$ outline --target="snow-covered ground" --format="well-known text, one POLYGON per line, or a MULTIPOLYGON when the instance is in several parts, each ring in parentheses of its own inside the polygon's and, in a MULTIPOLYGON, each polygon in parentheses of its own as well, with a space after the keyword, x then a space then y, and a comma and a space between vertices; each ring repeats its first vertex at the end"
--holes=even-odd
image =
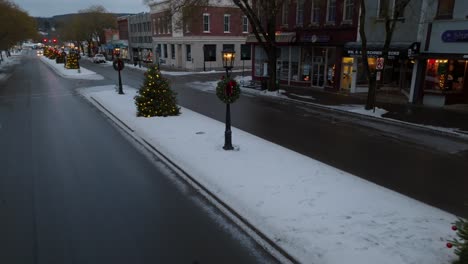
POLYGON ((80 70, 74 69, 66 69, 63 64, 58 64, 54 61, 56 60, 51 60, 43 56, 40 56, 41 61, 42 61, 54 69, 57 73, 63 77, 73 79, 99 80, 103 80, 105 78, 104 77, 94 72, 80 66, 80 70))
POLYGON ((445 247, 446 240, 452 238, 454 232, 450 229, 451 223, 457 220, 455 216, 364 180, 360 178, 240 130, 233 127, 233 142, 237 151, 224 151, 222 147, 224 140, 224 124, 185 108, 181 109, 182 115, 174 117, 137 118, 133 97, 137 92, 129 87, 125 88, 126 95, 118 95, 113 86, 83 88, 81 92, 87 99, 93 98, 133 129, 137 135, 144 138, 251 223, 302 263, 338 264, 345 263, 351 264, 376 263, 382 264, 417 263, 432 264, 450 263, 455 257, 454 252, 445 247))
POLYGON ((5 73, 4 73, 2 69, 4 69, 20 63, 21 57, 21 53, 11 53, 12 56, 8 57, 6 56, 6 52, 2 51, 0 51, 1 52, 2 52, 3 61, 1 62, 0 63, 0 81, 3 81, 9 78, 9 74, 5 73))

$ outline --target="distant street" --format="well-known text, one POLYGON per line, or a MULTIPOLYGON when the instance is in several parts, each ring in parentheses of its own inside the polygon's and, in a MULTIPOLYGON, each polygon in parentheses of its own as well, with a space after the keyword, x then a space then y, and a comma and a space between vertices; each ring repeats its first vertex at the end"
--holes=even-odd
MULTIPOLYGON (((397 130, 393 128, 374 129, 367 124, 355 124, 356 121, 315 110, 311 107, 259 97, 244 96, 231 107, 233 126, 328 164, 429 204, 459 215, 468 215, 465 204, 468 200, 467 186, 468 156, 466 151, 460 151, 455 142, 450 145, 445 145, 441 150, 410 142, 385 131, 397 130)), ((179 104, 207 116, 224 122, 224 106, 213 93, 198 91, 185 84, 196 81, 202 82, 219 79, 222 73, 181 76, 165 76, 171 80, 172 86, 178 93, 179 104)), ((124 84, 137 88, 141 86, 143 78, 143 72, 128 67, 124 70, 123 79, 124 84)), ((84 66, 101 74, 115 83, 117 79, 115 71, 111 67, 83 61, 84 66)), ((429 138, 430 145, 445 144, 443 135, 438 139, 429 138)), ((408 138, 423 140, 427 136, 414 131, 408 138)), ((371 126, 384 126, 379 123, 371 126)), ((235 134, 232 141, 235 145, 235 134)))
MULTIPOLYGON (((188 263, 275 263, 275 261, 242 232, 173 175, 159 161, 152 161, 133 145, 96 109, 75 93, 74 88, 110 83, 109 79, 102 81, 68 80, 60 77, 34 56, 23 57, 22 64, 17 66, 8 80, 0 84, 0 263, 42 263, 46 264, 83 263, 188 263)), ((126 75, 125 81, 138 82, 138 75, 126 75)))

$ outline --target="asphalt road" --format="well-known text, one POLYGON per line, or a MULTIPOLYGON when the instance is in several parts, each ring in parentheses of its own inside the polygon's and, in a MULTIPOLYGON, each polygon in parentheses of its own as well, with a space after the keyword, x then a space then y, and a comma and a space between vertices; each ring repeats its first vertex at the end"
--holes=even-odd
MULTIPOLYGON (((231 108, 233 126, 348 172, 429 204, 456 214, 468 217, 468 161, 468 151, 443 136, 431 136, 409 129, 396 134, 394 133, 398 128, 378 123, 372 124, 314 110, 313 107, 261 97, 255 97, 243 95, 231 108)), ((220 121, 225 121, 225 107, 213 92, 206 92, 191 88, 189 83, 211 81, 221 78, 221 73, 211 74, 180 76, 164 76, 170 79, 174 90, 178 93, 178 101, 180 105, 220 121)), ((123 73, 123 83, 137 88, 143 83, 143 72, 127 67, 123 73)), ((117 75, 111 66, 97 65, 83 61, 86 67, 101 74, 112 83, 117 83, 117 75)), ((233 134, 233 144, 236 144, 235 134, 233 134)))
POLYGON ((97 110, 74 92, 75 88, 105 83, 110 81, 83 81, 63 79, 33 56, 26 56, 7 81, 0 84, 0 263, 35 263, 54 264, 75 263, 79 264, 90 263, 102 264, 109 263, 275 263, 272 259, 244 234, 200 198, 188 187, 176 180, 174 175, 156 160, 152 160, 136 147, 97 110))

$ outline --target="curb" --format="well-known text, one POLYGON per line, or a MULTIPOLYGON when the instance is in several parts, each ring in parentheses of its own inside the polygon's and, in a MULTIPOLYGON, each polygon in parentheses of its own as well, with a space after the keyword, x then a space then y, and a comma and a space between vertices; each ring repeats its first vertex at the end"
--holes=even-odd
MULTIPOLYGON (((370 121, 383 123, 396 126, 407 128, 416 129, 430 133, 445 136, 449 136, 456 140, 468 141, 468 134, 441 130, 427 127, 423 125, 412 123, 394 119, 386 118, 377 118, 377 117, 360 114, 334 108, 319 104, 305 101, 304 100, 289 98, 278 98, 270 96, 265 96, 259 95, 263 97, 271 98, 278 101, 286 101, 304 105, 311 106, 324 111, 337 113, 353 117, 358 119, 370 121)), ((247 92, 247 93, 258 96, 258 93, 253 93, 247 92)))
POLYGON ((98 110, 104 110, 103 113, 111 116, 110 120, 125 132, 129 136, 151 153, 156 156, 172 170, 177 175, 189 185, 193 187, 198 193, 215 207, 249 236, 261 247, 273 257, 282 263, 301 263, 292 256, 284 249, 263 233, 226 203, 212 192, 201 184, 193 177, 150 143, 142 137, 135 134, 135 130, 131 128, 123 121, 116 116, 98 101, 94 97, 90 96, 90 103, 95 103, 99 106, 98 110))

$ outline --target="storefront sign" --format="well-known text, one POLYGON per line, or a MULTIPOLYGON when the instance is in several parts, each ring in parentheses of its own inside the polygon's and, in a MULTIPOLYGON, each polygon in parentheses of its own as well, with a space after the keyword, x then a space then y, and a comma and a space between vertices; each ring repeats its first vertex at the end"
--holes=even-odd
POLYGON ((468 30, 448 30, 444 32, 443 33, 441 37, 444 42, 468 42, 468 30))
MULTIPOLYGON (((382 51, 380 51, 368 50, 367 52, 368 56, 375 57, 379 57, 382 55, 382 51)), ((360 50, 347 50, 349 56, 357 56, 362 54, 362 51, 360 50)), ((388 54, 388 56, 399 56, 400 54, 400 52, 398 51, 389 51, 388 54)))

